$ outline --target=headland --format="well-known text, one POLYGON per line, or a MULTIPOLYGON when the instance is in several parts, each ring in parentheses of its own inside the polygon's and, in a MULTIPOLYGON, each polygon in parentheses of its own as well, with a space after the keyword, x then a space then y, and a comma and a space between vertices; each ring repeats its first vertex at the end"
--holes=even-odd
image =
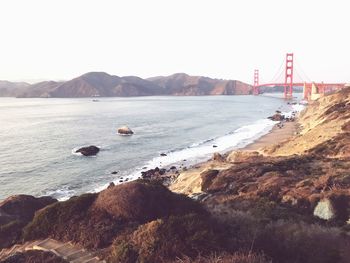
POLYGON ((215 154, 211 160, 180 172, 168 188, 163 185, 162 178, 153 177, 110 187, 99 193, 81 195, 62 202, 47 198, 42 199, 19 196, 8 198, 0 204, 1 217, 0 239, 2 248, 13 248, 4 250, 0 256, 0 262, 10 262, 8 255, 18 252, 15 256, 28 257, 29 252, 18 250, 13 245, 49 238, 61 242, 67 242, 88 250, 102 260, 109 262, 234 262, 258 263, 277 262, 288 263, 292 262, 305 263, 317 262, 328 263, 338 262, 343 263, 349 262, 350 168, 350 88, 314 101, 302 112, 296 122, 285 123, 283 127, 276 127, 268 134, 245 148, 225 154, 215 154))

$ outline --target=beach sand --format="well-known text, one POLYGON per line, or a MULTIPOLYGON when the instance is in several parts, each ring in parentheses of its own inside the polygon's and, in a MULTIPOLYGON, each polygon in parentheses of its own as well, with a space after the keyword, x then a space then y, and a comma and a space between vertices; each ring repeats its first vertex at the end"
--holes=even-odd
POLYGON ((297 122, 284 122, 282 128, 280 128, 276 125, 273 127, 271 131, 257 140, 243 148, 242 150, 251 151, 260 151, 264 148, 270 146, 274 144, 277 144, 289 139, 291 136, 295 135, 298 130, 298 127, 297 122))
MULTIPOLYGON (((226 169, 233 165, 231 162, 222 161, 208 160, 208 161, 197 164, 190 168, 185 171, 181 171, 179 175, 175 180, 169 187, 170 190, 174 192, 185 194, 190 196, 197 195, 201 193, 201 178, 200 174, 205 171, 213 169, 220 170, 226 169)), ((263 154, 266 148, 280 143, 290 139, 294 135, 298 132, 298 125, 296 121, 294 122, 284 122, 282 128, 279 128, 276 124, 269 133, 261 137, 254 142, 241 149, 236 149, 239 151, 257 151, 263 154)), ((233 151, 230 151, 223 156, 229 155, 233 151)))

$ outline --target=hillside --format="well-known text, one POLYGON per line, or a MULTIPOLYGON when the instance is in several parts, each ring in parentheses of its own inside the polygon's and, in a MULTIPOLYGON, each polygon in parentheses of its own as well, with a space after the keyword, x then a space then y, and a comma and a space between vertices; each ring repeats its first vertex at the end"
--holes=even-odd
POLYGON ((176 74, 166 77, 157 77, 148 79, 144 79, 134 76, 119 77, 102 72, 90 72, 68 81, 62 82, 46 81, 30 85, 23 83, 0 82, 0 96, 8 96, 24 98, 33 97, 88 97, 92 97, 96 96, 103 97, 118 97, 141 96, 178 95, 189 95, 193 96, 202 95, 242 95, 251 93, 251 86, 242 82, 234 80, 222 80, 196 76, 190 76, 182 73, 176 74))
MULTIPOLYGON (((92 193, 74 197, 62 202, 43 197, 39 199, 27 196, 10 197, 0 204, 0 237, 4 238, 0 244, 2 248, 9 248, 13 244, 24 244, 41 240, 51 239, 86 249, 108 262, 144 263, 163 262, 210 263, 214 262, 251 263, 277 262, 282 263, 348 263, 350 238, 349 218, 350 214, 350 148, 350 88, 327 96, 311 104, 302 114, 299 120, 299 132, 292 137, 256 151, 235 151, 225 156, 217 154, 211 161, 197 165, 193 168, 182 170, 169 189, 161 184, 161 180, 145 179, 118 185, 112 184, 100 193, 92 193), (185 193, 177 184, 187 182, 190 186, 195 180, 196 194, 189 198, 179 193, 185 193), (28 210, 24 215, 23 206, 28 210)), ((6 249, 0 252, 0 263, 7 263, 12 250, 6 249)), ((24 258, 33 256, 28 251, 16 256, 24 258)))
POLYGON ((28 87, 30 86, 30 84, 23 82, 17 82, 1 81, 0 79, 0 97, 14 97, 16 96, 28 87))
POLYGON ((159 94, 161 90, 158 86, 150 82, 137 77, 123 77, 113 76, 103 72, 91 72, 65 82, 52 82, 54 81, 43 82, 29 86, 24 92, 17 94, 17 97, 91 97, 98 96, 102 97, 127 96, 147 96, 157 94, 159 94))
POLYGON ((251 86, 242 82, 235 80, 230 80, 212 79, 207 77, 197 76, 191 76, 184 73, 178 73, 169 76, 163 77, 156 77, 148 79, 149 80, 163 88, 168 95, 188 95, 192 96, 201 95, 246 95, 251 93, 251 86))

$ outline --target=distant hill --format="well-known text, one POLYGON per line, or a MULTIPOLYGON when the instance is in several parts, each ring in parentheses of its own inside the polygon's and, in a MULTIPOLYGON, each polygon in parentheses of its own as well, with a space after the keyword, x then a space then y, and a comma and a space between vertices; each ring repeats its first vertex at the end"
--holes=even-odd
POLYGON ((155 77, 147 79, 158 85, 164 89, 167 95, 193 95, 191 96, 200 95, 242 95, 251 94, 252 89, 251 85, 235 80, 230 80, 214 79, 206 77, 200 76, 190 76, 184 73, 179 73, 164 77, 155 77))
POLYGON ((164 77, 157 77, 144 79, 134 76, 119 77, 102 72, 90 72, 68 81, 63 82, 45 81, 30 85, 26 83, 22 85, 17 84, 19 88, 14 88, 15 84, 10 82, 6 85, 4 84, 3 93, 0 85, 0 96, 12 96, 24 98, 33 97, 93 97, 95 96, 106 97, 152 96, 163 95, 189 95, 193 96, 202 95, 236 95, 251 94, 251 86, 242 82, 234 80, 230 80, 212 79, 207 77, 197 76, 190 76, 183 73, 179 73, 164 77))
POLYGON ((23 82, 17 82, 1 81, 0 79, 0 97, 14 97, 16 96, 28 87, 30 86, 30 84, 23 82))

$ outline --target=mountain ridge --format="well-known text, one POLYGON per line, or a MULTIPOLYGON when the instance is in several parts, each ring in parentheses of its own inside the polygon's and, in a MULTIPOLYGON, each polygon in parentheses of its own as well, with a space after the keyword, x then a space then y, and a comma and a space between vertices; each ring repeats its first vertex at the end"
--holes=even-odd
POLYGON ((0 85, 0 98, 5 96, 22 98, 39 97, 50 98, 48 97, 59 98, 90 97, 120 97, 143 96, 192 96, 215 95, 247 95, 252 93, 252 86, 237 80, 229 80, 217 79, 201 76, 193 76, 183 73, 177 73, 167 76, 161 76, 144 79, 136 76, 127 76, 121 77, 103 72, 89 72, 67 81, 45 81, 33 84, 23 83, 2 82, 7 84, 0 85))

